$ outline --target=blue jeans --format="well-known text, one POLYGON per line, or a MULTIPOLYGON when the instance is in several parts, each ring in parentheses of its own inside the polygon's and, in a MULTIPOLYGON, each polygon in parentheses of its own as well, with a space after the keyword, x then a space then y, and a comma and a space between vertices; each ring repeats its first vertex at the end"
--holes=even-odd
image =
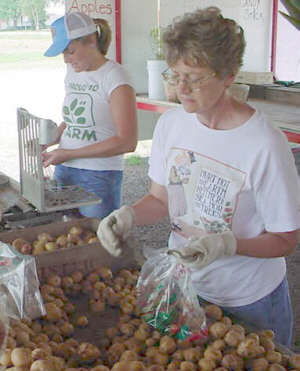
MULTIPOLYGON (((286 276, 281 283, 273 292, 261 299, 251 304, 237 307, 221 307, 225 312, 234 316, 238 320, 246 324, 252 325, 257 329, 270 329, 274 331, 275 335, 275 341, 290 348, 292 346, 293 330, 293 316, 287 280, 286 276)), ((200 304, 205 302, 199 297, 200 304)))
POLYGON ((58 185, 78 185, 87 191, 95 194, 102 199, 101 203, 93 205, 80 207, 79 210, 81 214, 87 217, 97 217, 102 218, 108 215, 114 210, 119 208, 121 203, 121 197, 123 173, 122 171, 114 170, 105 171, 81 169, 69 167, 60 164, 55 167, 55 178, 58 185))

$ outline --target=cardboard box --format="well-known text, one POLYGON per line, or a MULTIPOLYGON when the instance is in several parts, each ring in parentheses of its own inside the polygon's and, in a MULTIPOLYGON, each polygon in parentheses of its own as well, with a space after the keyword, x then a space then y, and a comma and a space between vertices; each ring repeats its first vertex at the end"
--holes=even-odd
MULTIPOLYGON (((42 281, 51 274, 58 274, 62 276, 67 275, 75 271, 79 270, 85 273, 89 272, 102 265, 109 266, 113 271, 117 271, 123 268, 128 268, 136 266, 135 258, 133 249, 126 247, 121 257, 116 258, 112 256, 102 247, 99 242, 86 245, 87 246, 73 247, 55 250, 54 252, 45 252, 35 257, 39 279, 42 281)), ((17 238, 22 238, 30 242, 35 241, 39 233, 46 232, 56 237, 67 232, 72 226, 79 226, 87 230, 91 230, 96 232, 99 224, 99 219, 93 218, 85 218, 81 219, 75 219, 71 221, 54 223, 18 230, 0 233, 0 241, 10 244, 17 238)))
POLYGON ((239 71, 235 78, 235 82, 237 83, 248 84, 272 84, 274 80, 274 76, 272 72, 255 72, 243 71, 239 71))

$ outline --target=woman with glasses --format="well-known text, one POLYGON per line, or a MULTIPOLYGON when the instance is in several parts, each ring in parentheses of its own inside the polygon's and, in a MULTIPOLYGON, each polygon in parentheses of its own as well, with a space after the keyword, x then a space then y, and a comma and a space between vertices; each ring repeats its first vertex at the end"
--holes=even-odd
POLYGON ((152 183, 149 194, 131 206, 124 206, 103 220, 99 227, 98 234, 103 246, 115 256, 121 254, 122 242, 128 235, 133 226, 154 223, 169 215, 172 227, 168 247, 180 251, 178 260, 191 268, 193 284, 200 299, 217 304, 240 319, 261 328, 274 330, 278 342, 291 346, 293 321, 286 274, 285 256, 293 253, 297 244, 297 231, 300 227, 300 191, 299 180, 291 151, 283 134, 268 123, 261 113, 249 105, 236 100, 228 94, 228 90, 242 64, 245 42, 243 31, 233 20, 224 18, 217 7, 208 7, 177 18, 167 28, 164 34, 165 55, 170 68, 169 80, 176 88, 181 107, 169 110, 160 117, 154 133, 149 172, 152 183), (180 184, 180 193, 174 185, 172 174, 176 174, 176 184, 180 184))

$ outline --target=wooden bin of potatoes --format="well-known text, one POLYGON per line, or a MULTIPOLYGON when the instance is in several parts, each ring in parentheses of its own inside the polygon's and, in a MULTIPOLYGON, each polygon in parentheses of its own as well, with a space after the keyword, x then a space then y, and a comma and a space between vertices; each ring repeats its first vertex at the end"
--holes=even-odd
MULTIPOLYGON (((16 346, 12 349, 8 349, 7 360, 10 356, 10 363, 6 364, 7 370, 14 365, 31 371, 46 370, 69 371, 90 369, 94 371, 135 371, 212 370, 219 367, 223 370, 234 369, 238 370, 249 369, 263 371, 270 371, 300 369, 300 355, 295 355, 288 349, 273 342, 268 331, 262 335, 252 329, 232 323, 226 315, 217 306, 207 306, 206 309, 209 326, 209 343, 202 347, 192 342, 176 341, 148 328, 141 320, 137 319, 135 311, 122 310, 122 304, 132 303, 134 285, 131 281, 131 289, 119 286, 125 272, 131 272, 133 277, 138 278, 138 272, 132 249, 126 248, 121 258, 114 258, 105 251, 98 242, 87 246, 71 247, 42 254, 35 257, 42 286, 41 291, 49 290, 50 283, 57 287, 58 296, 51 294, 45 302, 48 308, 59 303, 65 308, 75 306, 75 312, 67 317, 55 318, 56 312, 46 320, 34 320, 30 323, 21 322, 12 324, 15 338, 8 341, 8 346, 16 346), (110 268, 114 275, 107 287, 113 287, 122 297, 121 301, 115 305, 107 305, 99 311, 91 311, 91 287, 101 286, 105 280, 98 281, 97 275, 102 277, 99 268, 101 267, 110 268), (87 275, 86 283, 82 283, 84 292, 77 296, 72 296, 66 303, 59 284, 55 283, 57 275, 70 277, 79 271, 87 275), (20 352, 20 348, 25 349, 32 359, 22 366, 15 355, 16 349, 20 352), (52 355, 43 355, 41 348, 47 349, 50 343, 52 355), (88 323, 79 325, 78 319, 83 317, 88 323), (52 334, 56 327, 65 333, 61 334, 52 334), (43 343, 44 334, 48 335, 48 346, 43 343), (127 313, 135 313, 134 319, 129 318, 127 313), (25 332, 29 334, 20 338, 20 334, 25 332), (96 356, 92 355, 96 345, 96 356), (245 356, 243 352, 249 352, 249 357, 245 356), (71 335, 64 336, 69 330, 71 335), (133 330, 129 337, 128 330, 133 330), (69 323, 73 323, 73 331, 69 323), (41 364, 49 367, 41 368, 41 364), (53 302, 51 296, 56 296, 53 302), (118 322, 122 317, 122 323, 118 322)), ((0 241, 10 243, 16 238, 23 238, 31 242, 41 233, 46 232, 56 237, 67 232, 71 227, 76 226, 96 231, 99 223, 97 219, 80 219, 68 222, 57 223, 0 234, 0 241)))

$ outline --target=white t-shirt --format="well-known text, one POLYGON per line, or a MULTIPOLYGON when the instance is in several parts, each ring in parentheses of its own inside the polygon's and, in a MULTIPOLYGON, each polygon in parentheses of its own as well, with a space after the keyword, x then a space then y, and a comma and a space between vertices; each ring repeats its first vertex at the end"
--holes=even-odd
MULTIPOLYGON (((66 93, 63 106, 63 118, 67 125, 62 135, 59 148, 74 149, 103 141, 117 134, 116 129, 111 112, 109 101, 110 95, 114 89, 122 85, 132 85, 128 75, 121 65, 113 61, 109 60, 96 71, 75 72, 69 64, 67 67, 67 72, 65 80, 65 89, 66 93)), ((62 164, 63 165, 76 168, 95 170, 121 170, 123 166, 121 154, 117 156, 101 158, 83 158, 73 159, 62 164)))
MULTIPOLYGON (((149 175, 153 181, 166 187, 168 191, 169 213, 173 226, 178 226, 185 231, 195 227, 201 233, 231 230, 237 238, 249 238, 257 236, 265 230, 271 232, 281 232, 292 231, 300 228, 300 184, 293 156, 283 134, 266 122, 262 114, 256 111, 248 121, 239 127, 229 130, 213 130, 200 123, 195 114, 187 113, 180 107, 168 111, 161 116, 155 129, 150 160, 149 175)), ((219 259, 203 269, 192 272, 193 283, 198 294, 203 298, 218 305, 229 306, 241 306, 255 302, 273 291, 281 282, 286 272, 285 258, 272 258, 264 259, 237 255, 219 259)), ((187 240, 172 230, 169 241, 169 248, 181 248, 187 240)))

